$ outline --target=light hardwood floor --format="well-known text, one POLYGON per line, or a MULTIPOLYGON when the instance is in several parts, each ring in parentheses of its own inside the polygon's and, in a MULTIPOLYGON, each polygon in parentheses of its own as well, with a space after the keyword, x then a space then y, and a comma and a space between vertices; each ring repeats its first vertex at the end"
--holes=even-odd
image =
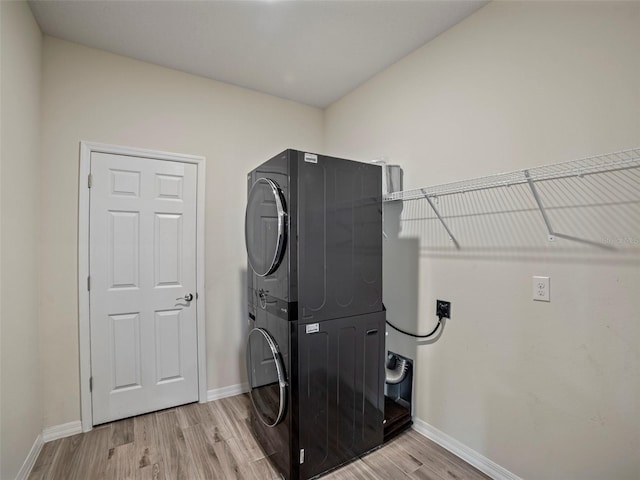
MULTIPOLYGON (((28 479, 85 480, 139 479, 176 480, 199 480, 222 479, 264 480, 280 478, 264 455, 250 432, 248 421, 250 400, 246 394, 202 404, 192 404, 123 420, 100 426, 89 432, 45 443, 28 479)), ((439 446, 410 429, 379 449, 347 465, 324 476, 322 480, 426 480, 485 479, 489 478, 439 446)))

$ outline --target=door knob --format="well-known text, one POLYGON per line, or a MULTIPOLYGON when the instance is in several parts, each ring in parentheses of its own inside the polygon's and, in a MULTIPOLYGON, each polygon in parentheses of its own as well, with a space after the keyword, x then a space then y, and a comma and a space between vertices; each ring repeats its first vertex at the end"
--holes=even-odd
POLYGON ((184 300, 188 302, 192 301, 193 299, 193 295, 190 293, 187 294, 183 296, 185 297, 179 297, 175 300, 184 300))

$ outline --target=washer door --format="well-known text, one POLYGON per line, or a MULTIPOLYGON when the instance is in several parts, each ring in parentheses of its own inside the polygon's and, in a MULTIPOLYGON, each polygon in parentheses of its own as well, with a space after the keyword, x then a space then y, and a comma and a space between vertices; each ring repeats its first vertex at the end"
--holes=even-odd
POLYGON ((285 372, 280 353, 276 344, 271 335, 265 330, 261 328, 254 328, 249 334, 247 342, 247 367, 251 399, 258 417, 267 427, 273 427, 279 423, 285 415, 286 401, 286 384, 285 372))
POLYGON ((285 246, 286 228, 286 211, 278 185, 272 180, 265 178, 260 178, 254 183, 249 192, 245 220, 245 239, 249 263, 254 272, 258 275, 264 277, 274 272, 280 263, 285 246))

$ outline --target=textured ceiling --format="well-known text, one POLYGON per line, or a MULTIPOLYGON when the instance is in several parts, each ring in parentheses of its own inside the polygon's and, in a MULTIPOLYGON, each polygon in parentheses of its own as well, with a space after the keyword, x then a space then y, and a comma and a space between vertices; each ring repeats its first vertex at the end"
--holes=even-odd
POLYGON ((36 19, 45 34, 133 58, 244 87, 318 107, 326 107, 368 79, 476 11, 488 2, 455 0, 439 1, 366 0, 362 1, 242 1, 163 1, 42 0, 29 2, 36 19))

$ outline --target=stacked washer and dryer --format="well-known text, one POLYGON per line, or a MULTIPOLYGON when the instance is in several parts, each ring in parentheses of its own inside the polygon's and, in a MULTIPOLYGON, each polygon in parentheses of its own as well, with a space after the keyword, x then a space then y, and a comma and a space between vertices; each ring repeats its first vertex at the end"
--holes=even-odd
POLYGON ((285 479, 308 479, 335 468, 383 443, 385 359, 385 313, 382 301, 382 208, 381 167, 374 165, 287 149, 249 173, 245 232, 248 257, 248 305, 250 329, 247 342, 246 359, 252 404, 251 423, 254 435, 267 456, 285 479))

